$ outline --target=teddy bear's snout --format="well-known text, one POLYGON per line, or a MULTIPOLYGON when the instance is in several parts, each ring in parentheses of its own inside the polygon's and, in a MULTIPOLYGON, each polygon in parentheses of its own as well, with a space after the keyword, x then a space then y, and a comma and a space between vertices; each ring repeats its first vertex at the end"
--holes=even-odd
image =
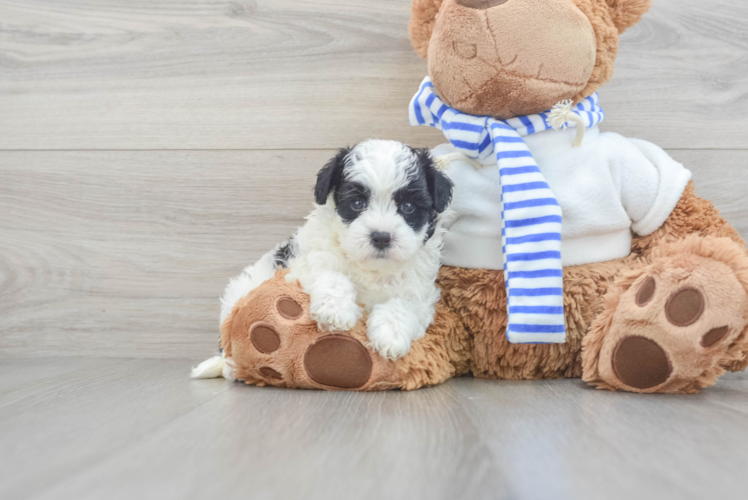
POLYGON ((493 7, 501 5, 509 1, 510 0, 456 0, 457 4, 468 8, 485 10, 493 7))
POLYGON ((585 88, 595 66, 596 56, 596 38, 591 22, 575 5, 573 0, 456 0, 444 4, 434 27, 428 51, 429 75, 442 98, 453 107, 465 113, 480 115, 487 114, 503 119, 547 110, 560 101, 572 98, 585 88), (505 95, 518 95, 510 107, 505 95), (529 14, 540 9, 544 12, 544 16, 533 16, 529 14))

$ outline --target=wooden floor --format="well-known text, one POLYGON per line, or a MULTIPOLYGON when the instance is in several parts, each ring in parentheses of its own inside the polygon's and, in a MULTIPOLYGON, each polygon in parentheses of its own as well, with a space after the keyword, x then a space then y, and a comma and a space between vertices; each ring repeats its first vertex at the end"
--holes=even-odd
POLYGON ((643 396, 596 391, 575 380, 532 382, 490 381, 460 378, 438 387, 419 391, 369 394, 299 391, 251 387, 222 380, 192 381, 184 377, 188 360, 53 358, 45 360, 6 359, 0 368, 0 498, 47 499, 245 499, 249 498, 308 499, 350 498, 373 499, 581 499, 744 498, 748 483, 745 472, 748 456, 748 375, 729 375, 714 388, 697 396, 643 396))
MULTIPOLYGON (((748 490, 748 376, 731 374, 697 397, 649 397, 593 391, 578 381, 509 382, 462 379, 415 393, 357 394, 275 390, 186 378, 189 366, 211 354, 217 342, 218 297, 228 278, 291 233, 311 206, 313 176, 338 147, 372 137, 397 139, 421 147, 441 143, 440 132, 408 126, 406 107, 427 68, 413 53, 407 38, 409 0, 0 0, 0 498, 220 498, 431 498, 606 499, 629 498, 743 498, 748 490)), ((623 36, 614 79, 599 92, 608 117, 601 128, 657 142, 693 171, 698 193, 714 202, 726 218, 748 238, 748 3, 744 0, 656 0, 650 15, 623 36)))

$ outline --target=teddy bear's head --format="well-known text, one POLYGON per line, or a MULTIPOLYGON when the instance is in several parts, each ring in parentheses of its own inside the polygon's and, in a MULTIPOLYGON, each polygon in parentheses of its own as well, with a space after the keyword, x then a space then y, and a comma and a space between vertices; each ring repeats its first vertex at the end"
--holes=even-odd
POLYGON ((542 112, 566 98, 577 102, 593 93, 612 77, 620 33, 638 22, 651 5, 652 0, 414 0, 409 30, 412 45, 419 56, 427 58, 430 77, 441 97, 451 106, 463 112, 476 115, 490 115, 502 119, 542 112))

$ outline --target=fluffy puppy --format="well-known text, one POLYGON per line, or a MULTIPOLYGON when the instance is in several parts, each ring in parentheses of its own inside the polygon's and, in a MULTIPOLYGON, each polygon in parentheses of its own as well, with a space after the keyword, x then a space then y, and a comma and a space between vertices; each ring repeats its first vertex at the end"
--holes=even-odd
MULTIPOLYGON (((287 241, 279 245, 230 281, 222 298, 221 323, 230 314, 237 301, 272 276, 281 267, 288 269, 287 280, 300 282, 311 301, 310 312, 320 329, 326 331, 348 331, 355 325, 364 312, 368 313, 367 334, 372 348, 386 358, 397 359, 409 352, 412 341, 422 337, 431 323, 440 293, 435 284, 438 271, 442 241, 439 216, 448 206, 452 196, 452 183, 435 166, 428 150, 416 150, 395 141, 369 140, 350 148, 343 148, 318 174, 314 192, 316 204, 306 223, 287 241)), ((193 369, 193 378, 221 377, 233 378, 230 367, 221 356, 215 356, 193 369)))

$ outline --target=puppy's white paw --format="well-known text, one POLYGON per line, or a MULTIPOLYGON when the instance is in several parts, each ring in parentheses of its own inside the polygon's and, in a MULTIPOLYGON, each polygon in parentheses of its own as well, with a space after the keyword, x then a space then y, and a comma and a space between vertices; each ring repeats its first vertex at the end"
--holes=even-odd
POLYGON ((341 275, 342 279, 338 277, 333 276, 319 282, 310 296, 310 315, 317 323, 320 329, 326 331, 347 331, 353 328, 362 316, 362 308, 356 303, 356 290, 352 283, 341 275))
POLYGON ((320 330, 327 331, 347 331, 351 330, 362 316, 362 310, 355 302, 339 300, 332 297, 325 297, 317 301, 312 301, 310 309, 311 316, 317 323, 320 330))
POLYGON ((367 320, 367 334, 372 348, 382 356, 386 358, 395 360, 404 356, 410 351, 412 341, 424 337, 427 325, 420 324, 418 316, 414 312, 413 303, 400 299, 392 299, 386 303, 377 305, 373 308, 367 320))
POLYGON ((410 332, 402 324, 379 317, 371 316, 369 320, 367 334, 371 344, 372 349, 380 354, 384 358, 395 360, 405 356, 410 350, 412 339, 410 332))

